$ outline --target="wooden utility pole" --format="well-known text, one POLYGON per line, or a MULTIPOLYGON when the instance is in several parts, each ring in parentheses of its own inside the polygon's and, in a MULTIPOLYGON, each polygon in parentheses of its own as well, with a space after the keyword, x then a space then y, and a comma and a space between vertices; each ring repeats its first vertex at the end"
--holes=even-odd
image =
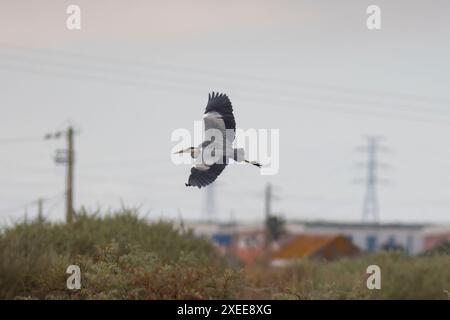
POLYGON ((271 233, 269 227, 269 221, 272 215, 272 184, 268 183, 265 188, 264 196, 265 208, 265 216, 264 220, 265 232, 265 239, 264 248, 267 254, 268 254, 270 248, 271 238, 271 233))
POLYGON ((66 137, 67 141, 67 148, 62 150, 56 150, 55 163, 58 164, 64 164, 66 167, 66 223, 73 223, 75 213, 73 204, 74 200, 74 163, 75 159, 74 142, 74 137, 75 131, 70 125, 66 131, 60 131, 53 133, 46 134, 44 138, 47 140, 54 139, 58 139, 62 137, 66 137))
POLYGON ((272 214, 272 186, 269 182, 266 186, 265 191, 265 217, 266 223, 272 214))
POLYGON ((43 199, 41 198, 39 198, 37 203, 38 205, 38 219, 39 221, 43 220, 43 199))
POLYGON ((73 139, 74 131, 72 127, 69 127, 67 131, 67 161, 66 168, 67 166, 66 189, 66 223, 72 223, 74 214, 73 206, 74 178, 74 146, 73 139))

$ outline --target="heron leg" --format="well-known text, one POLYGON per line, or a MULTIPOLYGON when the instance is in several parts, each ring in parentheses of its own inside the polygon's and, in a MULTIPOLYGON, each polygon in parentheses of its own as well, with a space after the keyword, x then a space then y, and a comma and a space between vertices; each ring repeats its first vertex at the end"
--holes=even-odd
POLYGON ((259 168, 261 168, 261 164, 259 162, 255 161, 244 160, 244 162, 251 164, 259 168))

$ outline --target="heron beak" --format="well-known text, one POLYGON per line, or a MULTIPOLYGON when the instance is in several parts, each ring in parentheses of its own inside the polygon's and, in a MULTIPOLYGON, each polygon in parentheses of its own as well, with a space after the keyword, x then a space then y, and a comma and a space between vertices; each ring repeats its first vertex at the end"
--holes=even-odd
POLYGON ((191 151, 188 149, 182 149, 184 150, 179 150, 181 151, 174 152, 174 154, 181 154, 186 153, 191 151))

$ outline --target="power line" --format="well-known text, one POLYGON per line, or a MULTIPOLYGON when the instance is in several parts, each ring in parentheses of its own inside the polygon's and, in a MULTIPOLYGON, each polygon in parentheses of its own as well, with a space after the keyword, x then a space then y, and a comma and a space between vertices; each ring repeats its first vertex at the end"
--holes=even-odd
POLYGON ((0 214, 9 213, 24 209, 25 209, 30 206, 33 205, 39 204, 40 201, 45 202, 53 200, 61 196, 61 193, 57 193, 57 194, 51 197, 45 198, 39 198, 36 200, 31 201, 12 207, 0 209, 0 214))
MULTIPOLYGON (((290 106, 295 104, 296 108, 305 106, 311 109, 322 111, 329 111, 349 113, 353 115, 368 115, 380 117, 388 117, 403 120, 425 122, 438 122, 431 119, 426 119, 419 116, 423 115, 428 116, 428 114, 421 114, 416 112, 415 115, 420 117, 409 117, 414 110, 409 106, 402 106, 408 108, 408 111, 397 110, 390 108, 390 110, 381 110, 385 112, 377 113, 372 112, 366 114, 366 110, 361 110, 361 105, 373 104, 375 107, 386 106, 382 103, 377 103, 373 101, 357 101, 349 102, 347 101, 341 102, 334 100, 332 102, 328 102, 329 106, 326 106, 327 102, 323 103, 323 96, 318 100, 307 100, 296 97, 287 102, 290 106), (391 111, 407 113, 404 115, 391 116, 388 114, 393 112, 391 111), (358 109, 352 108, 356 102, 360 102, 358 109), (336 106, 337 104, 341 106, 336 106)), ((149 85, 162 87, 163 89, 170 90, 174 87, 181 89, 185 89, 191 85, 192 81, 191 79, 188 83, 184 82, 181 84, 169 79, 170 83, 163 85, 159 78, 157 83, 136 81, 127 79, 107 78, 101 75, 96 75, 79 73, 79 69, 77 69, 75 75, 71 70, 69 75, 83 78, 87 77, 93 80, 108 81, 118 82, 122 84, 136 86, 147 86, 149 85)), ((243 98, 253 101, 258 98, 261 99, 261 95, 255 96, 248 96, 248 94, 243 98)), ((65 72, 61 73, 59 69, 56 75, 63 76, 68 75, 65 72)), ((433 115, 440 115, 446 117, 450 115, 446 114, 431 114, 433 115)), ((443 123, 448 124, 449 119, 444 119, 443 123)), ((42 74, 41 64, 39 68, 39 73, 42 74)), ((275 99, 275 103, 280 102, 280 99, 275 99)), ((263 104, 267 99, 263 98, 263 104)))
POLYGON ((51 215, 56 207, 58 207, 65 198, 65 193, 64 193, 58 198, 57 198, 55 202, 51 205, 50 205, 46 211, 47 215, 51 215))
POLYGON ((45 56, 51 56, 68 60, 72 62, 77 60, 83 63, 95 61, 104 64, 108 64, 116 68, 121 65, 124 66, 132 66, 137 68, 141 71, 147 68, 160 69, 166 72, 168 71, 179 75, 181 69, 197 75, 209 77, 214 76, 222 79, 226 77, 236 78, 240 80, 245 79, 258 82, 270 82, 270 86, 279 85, 284 87, 289 86, 295 87, 296 90, 303 87, 309 89, 314 88, 325 89, 331 91, 335 91, 339 93, 348 92, 355 94, 378 96, 388 96, 397 99, 410 99, 414 101, 421 100, 428 103, 439 103, 447 106, 450 102, 448 99, 422 96, 415 94, 363 89, 344 87, 346 86, 312 83, 296 80, 294 81, 283 78, 275 79, 271 77, 249 74, 227 70, 213 70, 202 67, 196 67, 181 65, 176 65, 164 64, 147 61, 138 61, 115 57, 109 57, 52 49, 34 49, 31 51, 28 47, 0 43, 0 46, 10 51, 12 50, 27 54, 45 56))
POLYGON ((43 141, 43 137, 18 137, 16 138, 2 138, 0 139, 0 143, 1 145, 12 144, 24 143, 41 141, 41 142, 43 141))
MULTIPOLYGON (((125 84, 136 85, 142 82, 135 79, 139 76, 148 82, 148 76, 156 76, 153 74, 147 74, 140 72, 131 71, 127 70, 121 70, 120 73, 126 73, 133 77, 132 81, 128 80, 114 78, 102 79, 110 82, 112 80, 122 82, 125 84)), ((382 103, 375 101, 359 100, 354 98, 343 102, 349 104, 369 105, 370 104, 376 107, 383 106, 382 103)), ((114 70, 110 68, 106 68, 97 66, 90 66, 89 69, 94 69, 111 74, 111 70, 114 76, 114 70)), ((74 66, 65 64, 57 63, 59 62, 50 61, 50 67, 58 66, 65 67, 74 68, 74 66)), ((407 108, 409 111, 414 108, 414 106, 408 105, 399 105, 397 101, 394 106, 397 108, 407 108)), ((35 63, 39 65, 39 69, 40 71, 44 62, 47 62, 47 66, 49 61, 41 60, 35 61, 31 60, 31 64, 35 63)), ((170 84, 174 84, 174 78, 166 79, 162 79, 161 76, 158 76, 158 83, 160 84, 162 80, 167 80, 170 84)), ((23 59, 13 56, 7 55, 6 58, 9 59, 18 60, 23 62, 23 59)), ((438 110, 446 112, 448 109, 447 104, 438 110)), ((303 98, 312 95, 309 93, 303 93, 301 97, 303 98)), ((75 74, 79 74, 80 68, 75 68, 75 74)), ((98 77, 104 77, 104 75, 98 75, 98 74, 94 76, 94 80, 98 77)), ((192 84, 193 79, 189 76, 189 84, 192 84)), ((319 99, 323 100, 324 96, 322 93, 319 99)), ((429 110, 431 106, 429 104, 425 107, 429 110)), ((183 80, 183 85, 186 85, 186 79, 183 80)), ((335 101, 336 101, 336 97, 329 97, 335 101)), ((263 90, 262 93, 264 93, 268 90, 263 90)), ((296 88, 296 93, 298 93, 298 88, 296 88)), ((92 75, 87 75, 85 76, 92 77, 92 75)), ((74 70, 70 70, 71 74, 74 70)), ((377 99, 381 98, 378 95, 377 99)), ((29 60, 24 62, 30 62, 29 60)), ((283 96, 287 96, 284 93, 283 96)), ((414 103, 418 103, 415 100, 414 103)), ((5 58, 5 55, 2 56, 5 58)), ((179 76, 179 73, 176 74, 179 76)))
POLYGON ((155 155, 155 157, 142 158, 136 159, 116 159, 112 161, 87 162, 82 164, 84 167, 101 166, 101 167, 108 166, 117 166, 132 165, 134 169, 138 163, 146 163, 150 165, 153 165, 157 159, 160 160, 164 160, 162 159, 158 159, 155 155))
MULTIPOLYGON (((411 111, 393 110, 365 110, 361 108, 361 105, 357 106, 350 104, 344 102, 336 106, 336 102, 310 101, 302 99, 296 98, 288 100, 269 96, 236 93, 235 96, 252 103, 258 102, 259 106, 273 107, 275 106, 279 107, 299 109, 299 108, 322 112, 330 112, 355 116, 365 116, 420 123, 430 123, 446 125, 450 125, 450 118, 446 118, 447 115, 430 114, 432 115, 416 113, 411 115, 411 111), (423 117, 428 115, 428 118, 423 117)), ((76 78, 84 80, 88 79, 98 81, 102 84, 107 82, 136 87, 140 88, 151 87, 172 92, 174 88, 185 93, 191 94, 193 92, 187 89, 192 86, 188 83, 178 84, 176 83, 166 84, 148 82, 144 83, 131 80, 124 80, 80 73, 51 71, 44 70, 36 67, 35 71, 27 69, 16 69, 5 66, 13 71, 30 72, 36 72, 39 76, 46 75, 44 74, 67 78, 76 78)), ((0 68, 6 68, 0 64, 0 68)))
POLYGON ((35 200, 17 206, 6 208, 0 209, 0 214, 9 213, 24 209, 30 205, 37 203, 37 200, 35 200))

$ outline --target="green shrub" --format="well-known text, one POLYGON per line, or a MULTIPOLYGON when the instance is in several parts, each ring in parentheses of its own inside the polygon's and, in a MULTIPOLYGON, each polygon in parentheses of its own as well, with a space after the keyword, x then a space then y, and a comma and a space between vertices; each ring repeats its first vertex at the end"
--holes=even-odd
POLYGON ((132 209, 121 212, 101 217, 97 214, 89 215, 85 211, 78 213, 76 222, 70 225, 59 223, 54 224, 41 220, 28 223, 24 222, 3 230, 0 236, 0 298, 39 298, 127 299, 140 298, 151 299, 164 298, 168 299, 185 298, 225 298, 230 296, 230 288, 234 279, 234 273, 225 269, 224 263, 219 257, 213 247, 207 241, 195 238, 191 233, 181 234, 168 222, 146 223, 132 209), (66 267, 72 264, 80 265, 82 272, 82 290, 71 292, 66 287, 66 267))
POLYGON ((410 257, 400 252, 384 252, 331 262, 312 260, 303 260, 292 266, 281 268, 262 266, 253 266, 241 272, 228 268, 223 260, 208 241, 195 238, 192 233, 182 234, 168 222, 149 223, 142 219, 132 210, 124 210, 102 217, 98 214, 88 214, 84 211, 78 213, 76 222, 72 224, 52 223, 41 220, 19 223, 0 232, 0 299, 229 299, 243 298, 276 299, 450 299, 450 255, 436 253, 426 256, 410 257), (369 290, 366 286, 366 267, 373 264, 381 266, 381 290, 369 290), (73 264, 81 267, 81 289, 73 291, 66 289, 66 268, 73 264))

